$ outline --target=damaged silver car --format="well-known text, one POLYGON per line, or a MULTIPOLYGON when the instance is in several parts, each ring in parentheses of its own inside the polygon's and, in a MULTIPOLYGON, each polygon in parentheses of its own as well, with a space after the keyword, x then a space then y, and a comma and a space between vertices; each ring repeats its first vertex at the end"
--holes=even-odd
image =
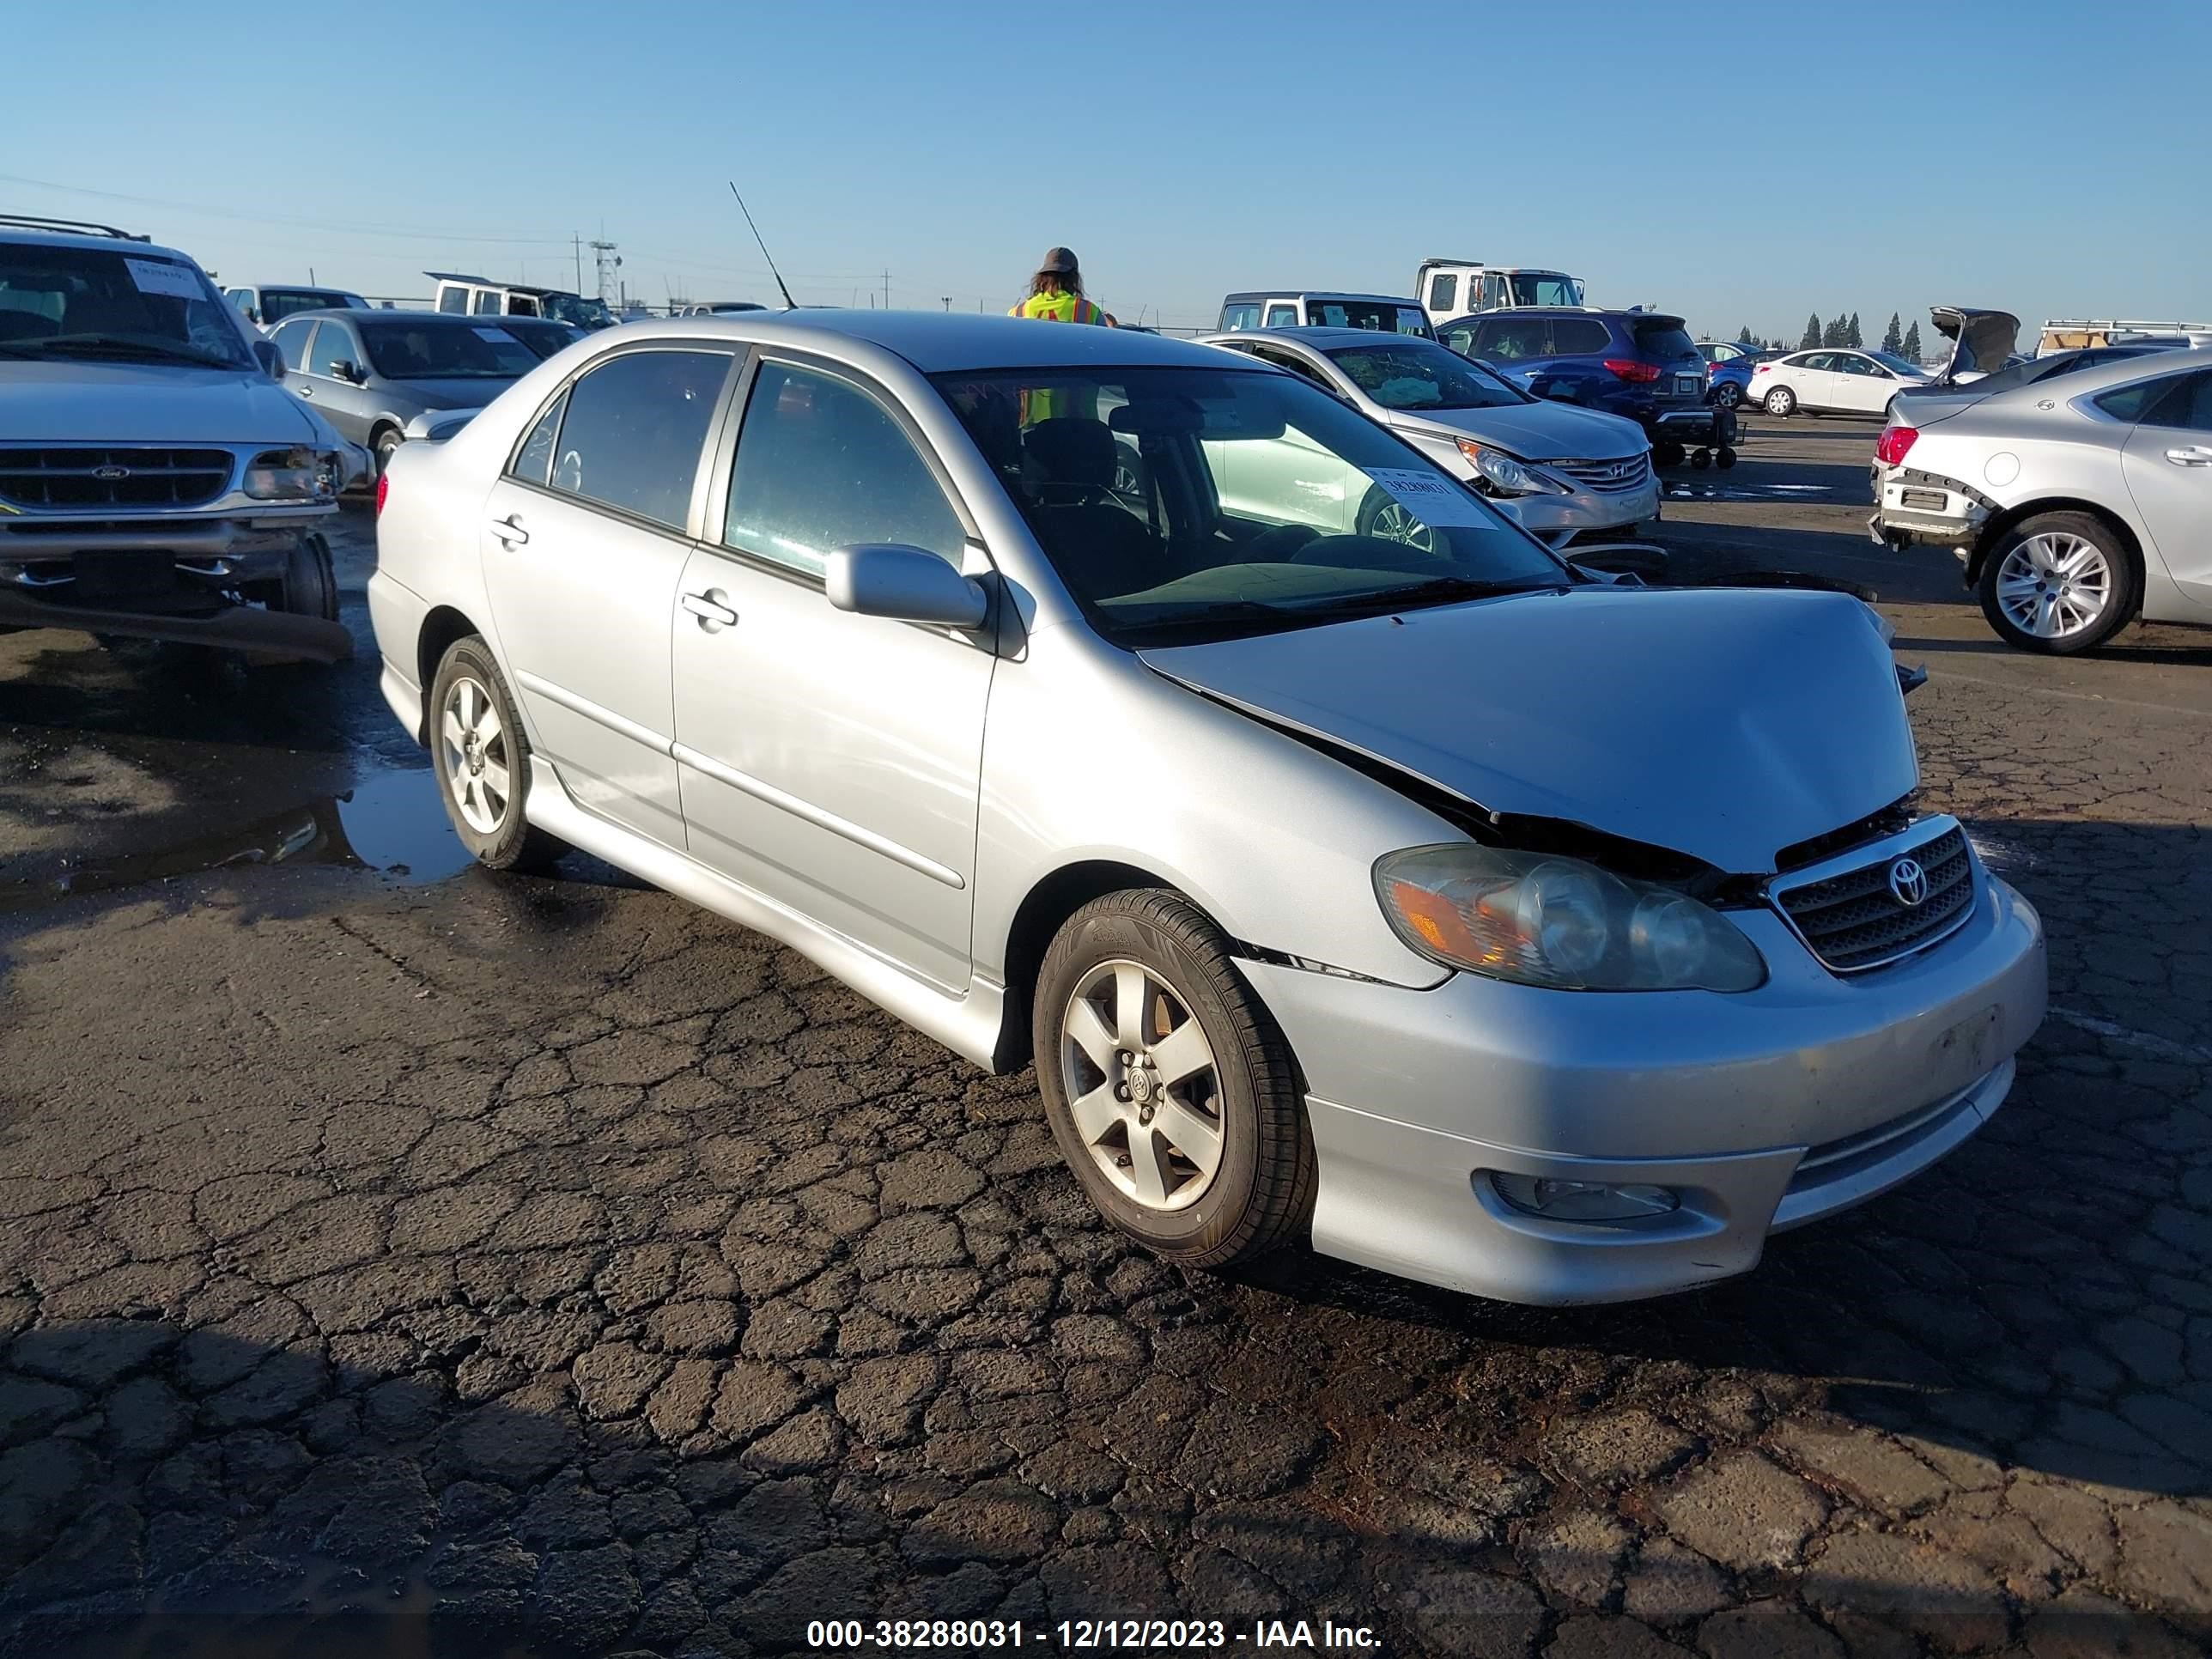
POLYGON ((2000 1108, 2046 996, 2042 927, 1951 818, 1916 809, 1917 761, 1885 630, 1859 599, 1826 592, 1654 589, 1584 576, 1408 444, 1295 376, 1186 342, 1000 319, 846 311, 641 323, 538 368, 443 443, 403 446, 384 478, 372 607, 390 707, 429 750, 457 834, 490 867, 538 866, 577 847, 786 943, 981 1067, 1035 1070, 1043 1111, 1074 1178, 1102 1217, 1170 1260, 1221 1266, 1292 1241, 1420 1279, 1521 1302, 1589 1303, 1674 1291, 1753 1268, 1769 1236, 1864 1200, 1943 1157, 2000 1108), (1314 526, 1308 497, 1376 489, 1427 532, 1412 540, 1314 526))

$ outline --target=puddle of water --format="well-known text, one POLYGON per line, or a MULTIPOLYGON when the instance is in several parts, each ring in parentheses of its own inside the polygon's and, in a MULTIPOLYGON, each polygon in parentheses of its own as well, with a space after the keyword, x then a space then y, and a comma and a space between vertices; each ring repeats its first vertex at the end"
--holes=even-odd
POLYGON ((82 894, 123 890, 227 868, 274 865, 322 865, 374 870, 392 879, 411 883, 441 880, 468 866, 471 856, 451 830, 432 775, 427 769, 374 775, 343 797, 319 799, 244 826, 152 851, 85 861, 50 879, 0 884, 0 913, 34 908, 82 894))
POLYGON ((1751 501, 1787 500, 1832 495, 1839 493, 1836 486, 1805 483, 1781 483, 1760 485, 1709 484, 1670 481, 1664 485, 1663 493, 1668 498, 1751 501))

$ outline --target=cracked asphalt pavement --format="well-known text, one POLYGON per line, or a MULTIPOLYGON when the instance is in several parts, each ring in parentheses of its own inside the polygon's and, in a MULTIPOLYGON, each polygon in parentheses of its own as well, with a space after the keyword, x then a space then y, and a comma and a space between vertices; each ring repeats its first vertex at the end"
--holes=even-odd
MULTIPOLYGON (((2051 664, 2000 653, 1941 556, 1885 554, 1863 539, 1866 426, 1759 421, 1732 474, 1676 472, 1662 535, 1689 567, 1811 568, 1875 585, 1929 684, 1911 699, 1929 808, 1955 811, 2050 926, 2053 1009, 2005 1109, 1939 1168, 1863 1210, 1776 1240, 1756 1273, 1694 1295, 1629 1307, 1539 1312, 1480 1303, 1297 1254, 1232 1279, 1164 1268, 1097 1223, 1059 1163, 1027 1076, 987 1079, 768 942, 585 862, 542 881, 460 871, 420 757, 389 728, 365 659, 329 676, 259 676, 47 634, 0 640, 0 1654, 769 1654, 805 1650, 809 1620, 986 1617, 1044 1627, 1099 1613, 1368 1625, 1390 1654, 1800 1659, 1963 1654, 2183 1658, 2212 1633, 2212 637, 2138 629, 2092 662, 2051 664)), ((348 513, 345 615, 362 631, 368 526, 348 513)))

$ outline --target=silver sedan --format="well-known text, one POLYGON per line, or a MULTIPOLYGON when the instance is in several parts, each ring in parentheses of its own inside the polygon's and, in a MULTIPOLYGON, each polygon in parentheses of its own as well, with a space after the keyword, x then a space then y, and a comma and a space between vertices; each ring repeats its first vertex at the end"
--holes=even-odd
POLYGON ((541 867, 576 847, 784 942, 980 1067, 1034 1070, 1043 1115, 1080 1189, 1108 1221, 1170 1260, 1218 1266, 1293 1241, 1419 1279, 1528 1303, 1595 1302, 1675 1291, 1752 1268, 1770 1234, 1862 1201, 1942 1157, 2000 1108, 2045 999, 2042 928, 1951 819, 1913 814, 1914 747, 1881 620, 1853 598, 1806 591, 1654 590, 1583 576, 1402 440, 1295 377, 1188 342, 1009 319, 847 311, 674 320, 610 331, 532 372, 449 440, 404 445, 385 476, 371 605, 389 706, 427 746, 457 835, 491 868, 541 867), (1417 540, 1314 526, 1303 503, 1374 493, 1406 511, 1417 540))
MULTIPOLYGON (((1504 514, 1553 546, 1621 534, 1659 516, 1660 495, 1648 438, 1634 421, 1537 398, 1490 370, 1430 340, 1377 335, 1373 330, 1313 328, 1203 336, 1204 342, 1242 353, 1304 377, 1395 432, 1434 462, 1494 501, 1504 514)), ((1382 533, 1404 533, 1404 514, 1377 502, 1382 533)))
POLYGON ((1900 547, 1917 543, 1954 549, 1993 629, 2010 645, 2040 653, 2067 655, 2098 647, 2135 618, 2212 626, 2212 348, 2069 364, 2039 376, 2033 363, 1943 391, 1902 399, 1875 446, 1874 538, 1900 547))

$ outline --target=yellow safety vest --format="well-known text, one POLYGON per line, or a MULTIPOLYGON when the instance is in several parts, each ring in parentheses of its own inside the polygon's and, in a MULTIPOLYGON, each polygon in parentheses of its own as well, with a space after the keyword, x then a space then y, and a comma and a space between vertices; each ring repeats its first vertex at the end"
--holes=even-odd
POLYGON ((1063 291, 1056 294, 1036 294, 1009 310, 1008 315, 1038 319, 1104 325, 1106 315, 1099 306, 1078 295, 1063 291))

